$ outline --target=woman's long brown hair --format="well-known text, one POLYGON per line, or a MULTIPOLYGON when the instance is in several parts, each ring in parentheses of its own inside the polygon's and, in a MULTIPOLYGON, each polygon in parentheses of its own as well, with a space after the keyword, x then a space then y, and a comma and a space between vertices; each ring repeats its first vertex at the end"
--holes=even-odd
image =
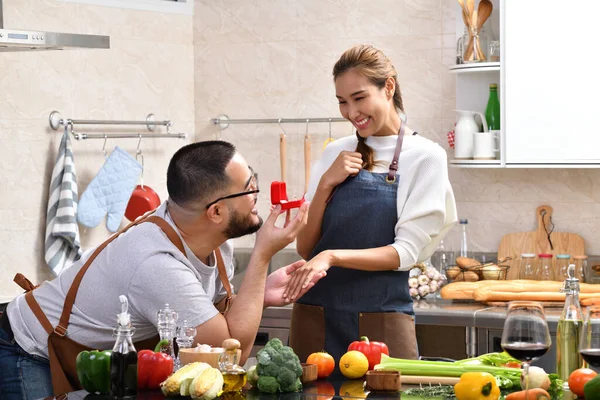
MULTIPOLYGON (((387 57, 379 50, 369 45, 357 45, 344 52, 340 58, 335 64, 333 70, 334 81, 342 74, 352 69, 356 69, 359 73, 365 77, 377 87, 382 90, 385 87, 387 79, 391 77, 395 82, 395 90, 393 98, 394 104, 398 111, 404 112, 403 103, 396 70, 387 57)), ((356 132, 358 143, 356 150, 362 155, 364 169, 371 171, 375 164, 373 149, 366 144, 366 139, 362 137, 356 132)))

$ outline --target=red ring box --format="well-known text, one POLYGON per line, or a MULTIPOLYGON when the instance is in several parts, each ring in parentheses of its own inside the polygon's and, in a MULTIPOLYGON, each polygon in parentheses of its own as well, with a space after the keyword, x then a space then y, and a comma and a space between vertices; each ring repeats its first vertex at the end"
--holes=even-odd
POLYGON ((271 183, 271 201, 272 205, 281 205, 281 210, 286 210, 294 208, 299 208, 305 201, 304 197, 298 200, 288 201, 286 182, 275 181, 271 183))

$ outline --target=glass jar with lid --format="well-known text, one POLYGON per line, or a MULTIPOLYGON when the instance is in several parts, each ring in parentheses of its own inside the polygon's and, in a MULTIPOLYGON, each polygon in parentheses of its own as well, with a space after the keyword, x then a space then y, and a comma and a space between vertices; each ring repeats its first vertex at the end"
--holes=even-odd
POLYGON ((554 280, 560 281, 564 281, 565 279, 569 278, 568 273, 568 269, 570 262, 571 255, 567 254, 556 254, 556 268, 554 269, 555 273, 554 280))
POLYGON ((537 280, 552 280, 554 277, 552 273, 552 263, 553 255, 551 254, 541 253, 543 254, 538 254, 538 261, 535 274, 537 280))
POLYGON ((575 266, 575 277, 582 282, 590 283, 590 271, 588 271, 587 255, 575 255, 573 258, 575 266))
POLYGON ((536 279, 535 273, 535 269, 534 264, 536 255, 532 253, 525 253, 521 255, 519 271, 519 279, 525 279, 532 280, 536 279))

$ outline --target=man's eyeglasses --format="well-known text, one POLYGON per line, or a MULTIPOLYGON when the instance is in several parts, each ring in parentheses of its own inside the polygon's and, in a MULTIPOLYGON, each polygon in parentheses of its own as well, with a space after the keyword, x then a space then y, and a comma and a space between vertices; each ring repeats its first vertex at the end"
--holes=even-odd
POLYGON ((249 167, 252 174, 248 181, 246 185, 249 189, 249 190, 221 197, 213 201, 206 206, 206 209, 210 208, 214 204, 222 200, 234 198, 252 194, 256 194, 259 193, 258 180, 257 175, 251 167, 249 167))

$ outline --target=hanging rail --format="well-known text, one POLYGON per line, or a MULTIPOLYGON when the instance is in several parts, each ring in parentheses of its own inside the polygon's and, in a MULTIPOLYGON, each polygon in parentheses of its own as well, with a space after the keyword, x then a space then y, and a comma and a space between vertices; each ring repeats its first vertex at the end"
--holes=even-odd
POLYGON ((318 123, 341 122, 349 122, 344 118, 289 118, 267 119, 231 119, 226 115, 220 115, 219 117, 211 119, 212 123, 219 126, 220 129, 226 129, 231 124, 270 124, 293 123, 318 123))
POLYGON ((53 130, 57 130, 61 126, 70 125, 73 136, 76 140, 87 139, 128 138, 181 138, 183 139, 187 137, 187 133, 170 133, 169 129, 172 124, 171 120, 159 121, 155 121, 152 113, 147 116, 145 121, 121 120, 82 120, 62 119, 58 111, 52 111, 49 116, 49 122, 50 126, 53 130), (73 130, 75 125, 145 125, 147 129, 151 132, 155 131, 156 126, 165 126, 168 132, 163 134, 155 133, 142 134, 138 133, 124 134, 99 134, 77 133, 73 130))

